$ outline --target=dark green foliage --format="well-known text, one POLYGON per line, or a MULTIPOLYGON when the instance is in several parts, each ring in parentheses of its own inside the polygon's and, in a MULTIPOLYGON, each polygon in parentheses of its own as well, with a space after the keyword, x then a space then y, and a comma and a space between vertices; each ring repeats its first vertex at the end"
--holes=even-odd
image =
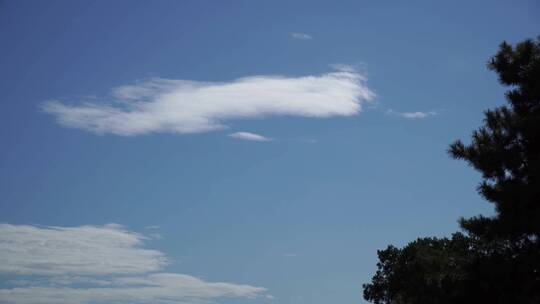
POLYGON ((364 298, 377 304, 393 303, 404 304, 488 303, 492 304, 525 303, 540 303, 540 286, 538 270, 540 266, 538 243, 528 242, 517 246, 505 240, 487 241, 456 232, 451 238, 421 238, 400 249, 392 246, 378 252, 379 261, 377 265, 378 269, 370 284, 364 284, 364 298))
POLYGON ((463 228, 472 233, 488 236, 497 236, 519 238, 528 235, 540 236, 540 38, 536 41, 529 40, 518 44, 515 48, 505 43, 501 44, 499 53, 490 61, 488 67, 497 72, 501 83, 512 88, 506 94, 509 105, 486 111, 484 126, 473 132, 471 144, 465 145, 460 140, 452 144, 449 151, 454 158, 466 160, 469 164, 482 173, 483 179, 478 189, 481 195, 496 206, 497 217, 489 219, 481 217, 461 221, 463 228))
POLYGON ((364 297, 376 303, 454 303, 451 301, 460 296, 454 291, 462 285, 466 271, 462 268, 472 256, 469 255, 472 245, 472 240, 461 234, 456 234, 450 239, 426 238, 417 240, 400 249, 390 245, 386 250, 378 251, 379 262, 377 265, 379 269, 373 278, 372 284, 364 285, 364 297))
POLYGON ((468 303, 521 303, 525 304, 540 303, 540 37, 536 41, 528 40, 518 44, 514 47, 506 43, 501 44, 499 51, 489 62, 488 67, 498 73, 500 82, 510 88, 506 95, 509 105, 485 112, 484 126, 473 132, 471 143, 467 145, 458 140, 450 146, 449 152, 452 157, 465 160, 474 168, 482 173, 482 181, 478 188, 479 193, 496 207, 496 215, 492 217, 477 216, 470 219, 461 219, 460 224, 467 234, 457 233, 450 238, 425 238, 417 240, 400 249, 392 246, 378 252, 379 259, 378 270, 371 283, 364 285, 364 299, 379 304, 468 303))

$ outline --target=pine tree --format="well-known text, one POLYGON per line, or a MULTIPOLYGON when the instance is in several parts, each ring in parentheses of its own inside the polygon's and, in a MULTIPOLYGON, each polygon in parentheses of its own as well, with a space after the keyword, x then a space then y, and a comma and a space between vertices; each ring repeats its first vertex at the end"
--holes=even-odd
POLYGON ((508 105, 485 112, 484 126, 473 132, 470 145, 457 141, 450 146, 449 152, 452 157, 466 161, 474 168, 482 173, 482 180, 478 188, 479 193, 495 206, 496 214, 491 217, 479 216, 459 221, 466 234, 456 233, 450 238, 421 238, 400 249, 390 246, 385 250, 378 251, 379 258, 378 269, 370 284, 364 284, 364 298, 377 304, 466 303, 512 303, 525 304, 540 303, 540 37, 535 41, 529 40, 519 43, 514 47, 504 42, 500 46, 499 52, 488 62, 488 68, 498 73, 500 82, 511 89, 506 94, 508 105))
POLYGON ((477 189, 484 198, 495 204, 497 214, 494 218, 478 217, 461 221, 462 227, 471 233, 488 237, 501 237, 518 238, 527 237, 536 238, 540 237, 540 36, 536 41, 528 40, 518 44, 515 48, 506 43, 502 43, 498 54, 492 58, 487 67, 497 72, 501 83, 512 88, 506 94, 509 105, 485 112, 485 125, 473 132, 471 144, 465 145, 460 140, 452 144, 449 151, 454 158, 466 160, 469 164, 482 173, 483 180, 477 189))

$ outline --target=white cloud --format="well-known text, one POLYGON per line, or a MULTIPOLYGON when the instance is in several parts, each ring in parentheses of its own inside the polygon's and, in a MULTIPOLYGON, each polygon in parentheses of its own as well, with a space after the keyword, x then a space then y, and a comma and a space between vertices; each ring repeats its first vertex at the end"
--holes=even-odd
POLYGON ((53 114, 62 125, 101 134, 112 134, 128 136, 159 132, 186 133, 194 133, 207 132, 227 128, 225 122, 236 119, 260 118, 272 116, 294 116, 320 118, 357 115, 361 110, 363 103, 374 99, 374 93, 366 86, 366 77, 351 69, 344 69, 320 75, 299 77, 269 76, 254 76, 237 79, 229 82, 218 83, 154 78, 140 83, 114 88, 110 101, 75 104, 69 104, 58 101, 51 101, 44 103, 43 108, 45 112, 53 114))
POLYGON ((439 113, 435 111, 421 112, 422 111, 411 112, 399 112, 391 109, 387 111, 387 114, 393 115, 408 119, 420 119, 436 115, 439 113))
POLYGON ((117 273, 142 273, 156 271, 162 268, 167 261, 164 255, 159 251, 141 248, 146 237, 140 234, 128 231, 117 225, 97 226, 84 226, 67 228, 59 227, 48 227, 42 228, 33 226, 0 224, 0 273, 51 275, 76 273, 81 274, 91 274, 95 275, 117 273))
POLYGON ((146 236, 129 231, 118 225, 70 227, 43 227, 2 224, 0 228, 0 274, 20 276, 21 280, 13 280, 4 283, 4 287, 0 288, 0 303, 27 304, 45 304, 134 303, 146 304, 155 303, 203 303, 220 298, 246 298, 265 297, 266 288, 247 285, 218 282, 207 282, 195 277, 185 274, 158 272, 163 270, 166 260, 164 254, 158 251, 143 248, 146 236))
POLYGON ((303 40, 310 40, 314 38, 310 35, 305 33, 297 32, 293 32, 289 34, 292 35, 290 36, 296 39, 303 40))
POLYGON ((257 141, 262 142, 271 141, 272 139, 266 137, 258 134, 247 132, 236 132, 228 135, 230 137, 243 140, 252 141, 257 141))
POLYGON ((121 278, 113 281, 111 286, 82 288, 78 287, 50 286, 37 286, 6 288, 0 289, 0 303, 23 304, 72 304, 107 303, 202 303, 212 299, 223 298, 255 298, 264 294, 265 288, 227 283, 209 283, 188 275, 165 273, 159 273, 141 277, 131 277, 121 278))

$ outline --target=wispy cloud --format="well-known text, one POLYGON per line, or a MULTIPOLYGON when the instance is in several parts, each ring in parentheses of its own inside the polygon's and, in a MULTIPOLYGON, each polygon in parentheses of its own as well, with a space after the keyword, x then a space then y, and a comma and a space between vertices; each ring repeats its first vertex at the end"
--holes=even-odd
POLYGON ((412 112, 399 112, 391 109, 387 111, 387 114, 397 116, 408 119, 418 119, 427 118, 427 117, 436 115, 439 113, 436 111, 430 111, 424 112, 420 111, 412 112))
POLYGON ((289 34, 292 35, 290 36, 296 39, 303 40, 310 40, 314 38, 310 35, 305 33, 297 32, 293 32, 289 34))
POLYGON ((218 298, 252 298, 263 296, 264 288, 226 283, 210 283, 191 276, 167 273, 159 273, 141 277, 120 279, 112 282, 110 286, 102 287, 90 287, 86 288, 59 286, 35 286, 8 288, 0 288, 0 303, 21 304, 73 304, 106 303, 130 303, 167 304, 206 303, 210 300, 218 298))
POLYGON ((7 273, 35 275, 85 274, 96 275, 119 273, 125 274, 150 272, 159 270, 168 263, 166 257, 160 251, 142 248, 146 236, 128 231, 117 225, 98 226, 60 227, 49 227, 43 228, 32 226, 0 224, 0 273, 7 273), (105 261, 115 261, 109 264, 105 261))
POLYGON ((258 134, 247 132, 236 132, 228 135, 230 137, 242 140, 253 141, 257 141, 262 142, 271 141, 272 139, 258 134))
POLYGON ((254 76, 237 79, 229 82, 219 83, 153 78, 140 83, 114 88, 111 96, 108 101, 70 104, 58 101, 50 101, 43 104, 44 111, 55 116, 60 124, 100 134, 112 134, 129 136, 159 132, 186 133, 196 133, 212 131, 226 128, 226 122, 235 119, 258 118, 273 116, 294 116, 320 118, 356 115, 362 110, 362 103, 373 100, 374 94, 366 85, 366 78, 357 72, 350 70, 340 70, 320 75, 299 77, 269 76, 254 76))
POLYGON ((266 288, 247 285, 218 282, 207 282, 195 277, 184 274, 162 272, 167 263, 165 255, 159 251, 143 248, 147 236, 127 230, 119 225, 66 227, 43 227, 0 224, 0 273, 22 278, 6 283, 0 290, 0 303, 28 304, 33 303, 46 304, 53 303, 62 304, 73 303, 78 304, 101 303, 206 303, 210 300, 220 298, 252 298, 265 296, 266 288))

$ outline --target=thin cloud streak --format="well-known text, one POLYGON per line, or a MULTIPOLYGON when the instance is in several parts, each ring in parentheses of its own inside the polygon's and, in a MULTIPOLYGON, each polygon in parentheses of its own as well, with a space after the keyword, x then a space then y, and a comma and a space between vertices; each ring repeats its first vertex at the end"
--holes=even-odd
POLYGON ((249 141, 253 141, 264 142, 272 141, 272 139, 258 134, 247 132, 237 132, 227 135, 232 138, 249 141))
POLYGON ((434 111, 422 112, 423 111, 409 112, 399 112, 391 109, 387 111, 387 114, 396 116, 408 119, 421 119, 426 118, 430 116, 438 115, 438 112, 434 111))
POLYGON ((362 109, 362 105, 373 100, 375 95, 366 85, 366 78, 356 71, 349 69, 322 74, 299 77, 271 76, 252 76, 221 83, 153 78, 140 83, 114 88, 109 99, 102 102, 93 102, 69 104, 57 100, 44 103, 42 107, 45 112, 54 115, 60 124, 68 127, 80 129, 98 134, 111 134, 125 136, 130 136, 154 133, 174 133, 183 134, 208 132, 227 128, 226 122, 232 120, 262 118, 274 116, 291 116, 317 118, 357 115, 362 109))
POLYGON ((305 33, 297 32, 293 32, 289 34, 292 35, 290 36, 296 39, 303 40, 310 40, 314 38, 310 35, 305 33))

